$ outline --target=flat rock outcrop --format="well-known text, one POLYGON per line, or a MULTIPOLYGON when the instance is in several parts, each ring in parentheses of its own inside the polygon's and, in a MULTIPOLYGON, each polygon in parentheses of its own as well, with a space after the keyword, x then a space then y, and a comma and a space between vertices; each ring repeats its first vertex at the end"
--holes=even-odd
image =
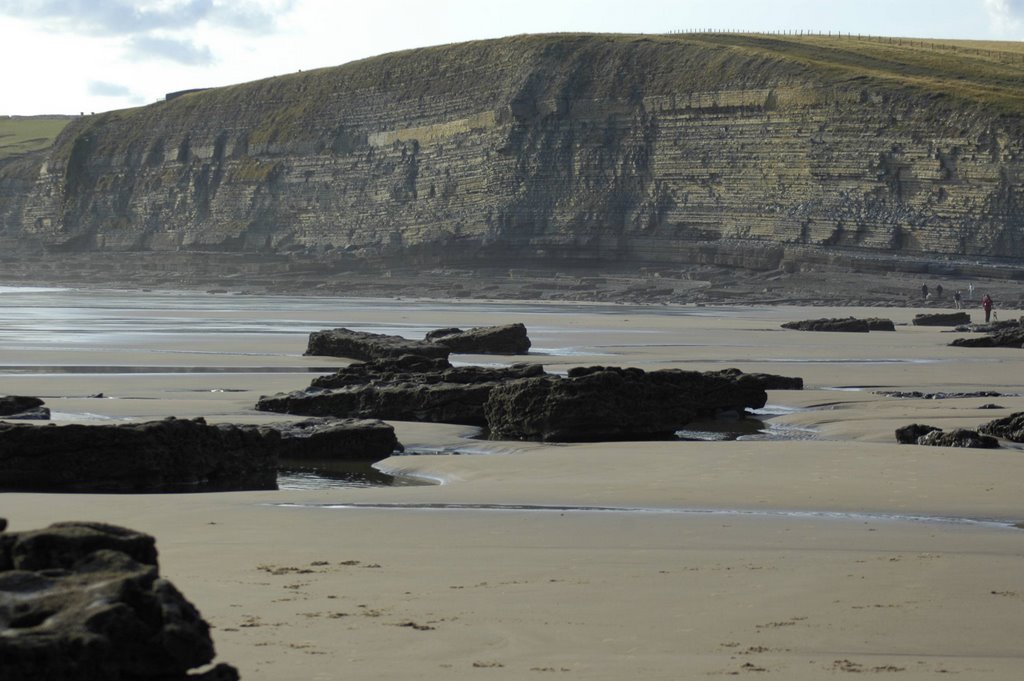
POLYGON ((911 323, 916 326, 948 326, 955 327, 959 325, 970 324, 971 320, 970 314, 966 312, 948 312, 944 313, 924 313, 916 314, 911 323))
POLYGON ((476 367, 453 367, 447 360, 415 356, 406 356, 350 365, 330 375, 315 378, 309 390, 263 397, 256 404, 258 410, 303 415, 348 418, 372 418, 450 423, 479 426, 486 425, 483 406, 492 388, 505 381, 544 374, 541 365, 519 364, 504 368, 476 367))
POLYGON ((44 406, 44 401, 36 397, 24 396, 0 396, 0 419, 19 420, 50 420, 50 410, 44 406))
POLYGON ((948 345, 959 347, 971 347, 976 348, 997 347, 1020 348, 1024 347, 1024 328, 1018 325, 1017 328, 1011 328, 999 331, 993 334, 979 337, 972 337, 955 339, 948 345))
POLYGON ((395 358, 405 355, 416 355, 425 357, 447 359, 451 351, 448 347, 437 343, 406 338, 399 336, 355 331, 344 328, 338 328, 310 333, 305 355, 342 357, 360 360, 371 360, 385 358, 395 358))
POLYGON ((485 407, 491 437, 502 439, 581 442, 592 441, 671 438, 686 423, 702 415, 712 416, 723 411, 739 412, 764 406, 768 396, 759 381, 745 375, 728 372, 699 372, 672 370, 646 372, 640 369, 596 366, 572 369, 566 378, 546 376, 510 381, 492 389, 485 407))
POLYGON ((194 606, 168 580, 160 578, 154 537, 127 529, 102 523, 64 522, 41 530, 0 533, 0 667, 5 681, 225 681, 238 681, 237 669, 222 663, 202 674, 188 673, 214 660, 215 652, 209 626, 194 606))
POLYGON ((204 419, 167 419, 145 423, 47 426, 0 423, 0 488, 49 491, 173 492, 277 489, 277 472, 279 459, 381 460, 402 449, 391 426, 377 420, 351 419, 321 419, 257 426, 224 424, 208 425, 204 419))
POLYGON ((931 446, 997 449, 1000 446, 997 439, 973 430, 959 428, 948 431, 944 431, 936 427, 919 424, 915 424, 896 429, 896 440, 902 444, 913 444, 931 446))
POLYGON ((304 459, 360 461, 379 461, 404 449, 398 441, 393 426, 376 419, 311 419, 299 422, 276 424, 271 426, 280 433, 281 437, 278 453, 280 459, 304 459))
POLYGON ((445 346, 454 353, 475 354, 527 354, 531 346, 525 325, 521 323, 486 327, 476 327, 466 330, 455 328, 438 329, 427 333, 424 340, 445 346))
POLYGON ((1024 412, 1017 412, 1006 417, 988 422, 978 428, 979 432, 996 437, 1002 438, 1014 442, 1020 443, 1024 442, 1024 412))
POLYGON ((789 322, 782 324, 782 328, 803 331, 836 332, 852 332, 865 333, 871 331, 894 331, 895 327, 891 320, 879 318, 858 319, 850 317, 848 318, 826 318, 789 322))
POLYGON ((452 423, 485 427, 496 438, 590 441, 612 439, 666 437, 697 416, 713 416, 721 412, 741 413, 764 406, 768 389, 802 390, 802 379, 766 374, 744 374, 736 368, 704 373, 668 370, 647 373, 639 369, 596 367, 571 369, 567 378, 546 374, 540 365, 518 364, 503 368, 451 366, 446 360, 408 356, 352 365, 327 376, 317 377, 308 390, 262 397, 255 407, 261 410, 305 415, 372 418, 452 423))
POLYGON ((253 426, 209 425, 202 418, 185 420, 169 418, 164 420, 133 424, 61 425, 0 424, 0 484, 3 488, 62 491, 164 492, 169 491, 276 489, 277 460, 281 437, 275 430, 253 426))

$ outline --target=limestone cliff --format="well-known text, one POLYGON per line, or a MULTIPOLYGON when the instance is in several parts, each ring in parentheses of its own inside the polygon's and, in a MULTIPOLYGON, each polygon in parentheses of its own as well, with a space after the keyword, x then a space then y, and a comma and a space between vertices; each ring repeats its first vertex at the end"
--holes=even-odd
POLYGON ((336 67, 191 93, 149 106, 79 118, 69 125, 48 152, 0 164, 0 240, 55 250, 308 252, 350 258, 404 258, 411 262, 570 258, 626 262, 685 262, 716 244, 720 260, 736 244, 759 265, 776 267, 781 245, 972 257, 1024 257, 1024 53, 941 43, 898 44, 843 38, 691 35, 655 36, 550 35, 529 36, 407 51, 336 67))

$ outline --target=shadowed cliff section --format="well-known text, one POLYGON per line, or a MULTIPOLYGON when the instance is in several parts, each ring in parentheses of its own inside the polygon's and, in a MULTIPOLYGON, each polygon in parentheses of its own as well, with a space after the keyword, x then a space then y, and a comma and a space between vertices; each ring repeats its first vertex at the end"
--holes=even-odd
POLYGON ((74 120, 48 151, 0 164, 0 242, 58 251, 217 251, 273 254, 306 253, 353 263, 425 263, 555 261, 671 263, 702 262, 766 269, 779 267, 789 248, 944 257, 1019 258, 1024 252, 1023 49, 1015 44, 779 36, 695 34, 664 36, 558 35, 527 36, 406 51, 335 67, 187 94, 166 102, 74 120))

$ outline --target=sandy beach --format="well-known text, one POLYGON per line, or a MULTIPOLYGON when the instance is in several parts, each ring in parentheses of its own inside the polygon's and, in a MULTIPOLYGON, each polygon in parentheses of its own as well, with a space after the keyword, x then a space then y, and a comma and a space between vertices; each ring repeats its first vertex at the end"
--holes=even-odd
MULTIPOLYGON (((804 377, 805 391, 770 391, 763 440, 546 445, 473 439, 473 428, 392 422, 408 454, 382 461, 378 469, 440 483, 417 486, 176 495, 67 495, 10 493, 0 496, 0 513, 16 531, 62 520, 96 520, 127 526, 156 535, 162 570, 211 622, 219 660, 236 665, 246 681, 303 679, 677 679, 745 675, 811 680, 862 672, 915 680, 950 674, 965 679, 1018 679, 1024 656, 1018 643, 1024 627, 1024 532, 1012 526, 1024 520, 1024 447, 977 450, 896 445, 892 430, 911 423, 969 428, 1024 409, 1024 357, 1019 350, 949 348, 954 332, 910 325, 915 308, 722 307, 370 301, 340 309, 327 301, 305 308, 286 301, 255 310, 239 297, 209 296, 216 304, 190 310, 178 333, 77 336, 74 343, 1 335, 0 393, 43 396, 58 422, 173 416, 248 423, 282 419, 252 410, 258 396, 307 386, 312 376, 347 360, 302 356, 308 329, 343 326, 422 337, 422 329, 525 322, 535 345, 527 360, 555 372, 590 364, 704 370, 727 368, 804 377), (785 331, 781 322, 843 316, 892 318, 897 331, 855 334, 785 331), (902 399, 876 394, 894 390, 933 392, 992 390, 1004 396, 937 400, 902 399), (249 331, 219 332, 227 318, 249 331)), ((126 318, 164 323, 182 313, 154 308, 126 313, 126 318)), ((511 363, 525 358, 454 356, 467 363, 511 363)))

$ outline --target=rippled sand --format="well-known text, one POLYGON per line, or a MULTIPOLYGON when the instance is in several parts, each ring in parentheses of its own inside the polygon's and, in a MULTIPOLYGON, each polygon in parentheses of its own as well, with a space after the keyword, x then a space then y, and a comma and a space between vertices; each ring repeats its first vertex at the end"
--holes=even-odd
MULTIPOLYGON (((862 671, 918 680, 948 673, 967 679, 1018 679, 1022 662, 1018 633, 1024 629, 1024 533, 1011 525, 1024 519, 1024 452, 1016 448, 987 451, 897 446, 892 430, 908 423, 971 427, 1024 408, 1024 397, 912 401, 876 395, 875 390, 1024 392, 1020 351, 952 348, 943 329, 898 326, 896 333, 836 334, 783 331, 783 321, 828 316, 878 316, 879 309, 729 308, 447 304, 196 296, 175 303, 113 293, 93 315, 72 304, 31 315, 0 306, 0 392, 42 395, 63 421, 199 416, 246 423, 281 418, 252 411, 256 396, 309 385, 310 371, 345 364, 344 360, 301 357, 308 331, 340 325, 420 336, 425 329, 524 321, 537 350, 527 358, 556 371, 591 364, 756 371, 803 376, 808 390, 770 393, 767 425, 808 433, 813 439, 547 445, 471 440, 472 428, 395 422, 400 439, 415 456, 393 457, 378 467, 443 485, 188 495, 121 496, 6 494, 0 512, 19 530, 68 519, 102 520, 141 529, 157 536, 162 569, 212 622, 220 659, 238 665, 244 679, 467 679, 492 678, 679 679, 751 674, 809 680, 862 671), (112 374, 80 367, 128 367, 112 374)), ((890 309, 883 312, 906 325, 917 309, 890 309)), ((461 362, 506 362, 514 359, 463 356, 461 362)))

